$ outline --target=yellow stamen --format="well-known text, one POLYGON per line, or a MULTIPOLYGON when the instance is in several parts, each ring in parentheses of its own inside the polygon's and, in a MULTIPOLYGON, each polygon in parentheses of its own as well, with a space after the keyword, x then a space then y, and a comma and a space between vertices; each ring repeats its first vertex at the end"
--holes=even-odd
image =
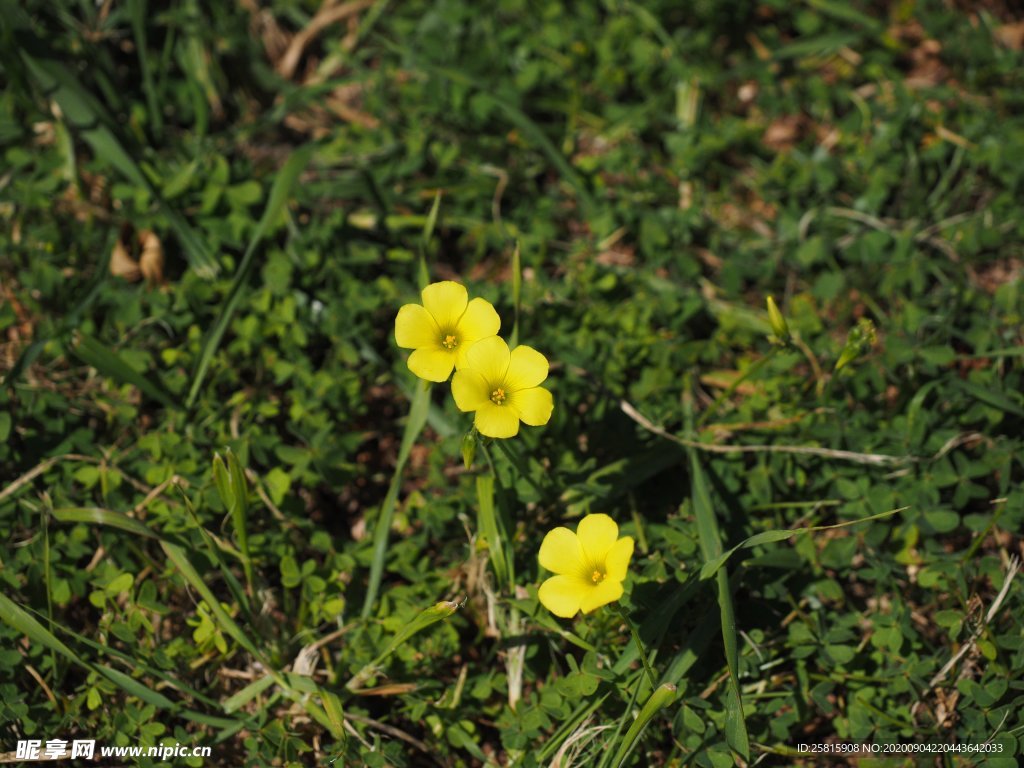
POLYGON ((594 583, 598 583, 604 579, 605 575, 596 569, 592 574, 591 578, 594 583))
POLYGON ((499 387, 492 392, 490 396, 490 400, 494 403, 500 405, 504 403, 507 397, 505 392, 503 388, 499 387))
POLYGON ((450 334, 446 335, 442 341, 442 346, 449 350, 455 349, 458 345, 458 341, 456 336, 450 334))

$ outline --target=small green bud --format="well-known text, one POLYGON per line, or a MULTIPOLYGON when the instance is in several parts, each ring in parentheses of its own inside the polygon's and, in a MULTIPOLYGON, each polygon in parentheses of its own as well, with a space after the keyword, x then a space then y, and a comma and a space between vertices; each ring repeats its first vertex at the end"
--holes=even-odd
POLYGON ((477 447, 477 435, 475 427, 465 434, 462 442, 461 453, 466 469, 471 469, 475 458, 477 447))
POLYGON ((787 322, 778 307, 773 297, 769 295, 766 300, 768 316, 773 333, 778 342, 784 344, 788 342, 790 335, 787 322))
POLYGON ((833 370, 839 371, 876 343, 877 337, 874 324, 869 318, 860 318, 857 325, 850 330, 843 350, 833 370))

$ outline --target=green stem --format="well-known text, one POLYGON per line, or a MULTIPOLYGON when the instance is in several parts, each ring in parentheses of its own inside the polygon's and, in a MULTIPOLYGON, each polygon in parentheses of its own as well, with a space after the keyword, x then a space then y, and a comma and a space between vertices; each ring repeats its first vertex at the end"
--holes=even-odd
POLYGON ((647 653, 637 630, 634 624, 621 606, 616 606, 617 613, 625 622, 628 626, 639 653, 645 671, 651 685, 652 691, 657 689, 657 682, 655 674, 649 662, 647 653))
POLYGON ((507 588, 510 596, 515 594, 514 554, 508 534, 508 527, 505 512, 504 491, 485 440, 481 440, 480 445, 490 471, 489 476, 478 476, 477 481, 478 503, 478 529, 484 535, 491 550, 491 565, 501 589, 507 588), (495 489, 499 498, 496 503, 495 489))
POLYGON ((383 575, 384 565, 387 553, 389 532, 397 502, 403 470, 415 443, 426 422, 430 401, 430 383, 426 381, 417 381, 397 460, 389 487, 375 524, 373 557, 361 618, 368 618, 373 608, 383 575))

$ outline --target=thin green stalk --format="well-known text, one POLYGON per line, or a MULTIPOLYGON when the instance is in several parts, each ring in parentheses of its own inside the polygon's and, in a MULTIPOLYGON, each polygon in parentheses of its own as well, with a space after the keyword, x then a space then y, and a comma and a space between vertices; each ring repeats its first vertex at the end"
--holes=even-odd
MULTIPOLYGON (((53 634, 55 626, 53 618, 51 559, 48 526, 49 517, 52 512, 52 505, 48 493, 45 497, 47 509, 42 515, 43 538, 44 544, 44 578, 47 601, 47 618, 49 631, 53 634)), ((56 654, 53 648, 49 648, 51 659, 51 664, 55 677, 59 674, 56 658, 56 654)))
POLYGON ((521 264, 520 245, 517 238, 512 259, 512 283, 513 305, 514 314, 513 327, 510 337, 510 347, 515 348, 518 344, 521 302, 521 284, 522 280, 521 271, 521 264))
MULTIPOLYGON (((477 476, 478 508, 478 530, 486 539, 490 554, 490 563, 495 575, 499 590, 507 590, 508 596, 514 596, 516 583, 514 564, 514 553, 511 540, 507 533, 508 528, 503 505, 495 505, 495 488, 501 489, 496 470, 486 442, 480 439, 480 445, 490 470, 489 474, 477 476)), ((514 709, 522 697, 522 682, 526 648, 523 643, 507 649, 505 660, 509 707, 514 709)), ((504 611, 500 605, 496 607, 496 620, 503 637, 518 637, 523 631, 522 618, 514 605, 509 604, 504 611)))
POLYGON ((486 441, 482 438, 479 443, 490 471, 486 481, 483 477, 478 477, 479 529, 489 540, 488 544, 492 549, 491 563, 500 587, 509 589, 509 595, 514 595, 515 585, 514 553, 512 549, 501 501, 503 489, 486 441), (495 503, 495 489, 498 495, 498 504, 495 503))
MULTIPOLYGON (((631 715, 634 709, 641 688, 640 684, 633 687, 633 693, 626 707, 623 715, 619 718, 614 731, 605 743, 610 746, 618 742, 622 733, 624 727, 627 728, 632 725, 631 715)), ((613 758, 613 754, 610 749, 604 749, 602 760, 598 764, 597 768, 606 768, 613 758)))
POLYGON ((419 380, 410 408, 409 416, 405 426, 397 460, 388 491, 375 524, 373 558, 361 618, 368 618, 373 608, 382 579, 390 529, 400 488, 402 473, 414 445, 426 422, 430 401, 430 383, 419 380))
MULTIPOLYGON (((727 571, 723 566, 716 573, 723 643, 729 675, 729 683, 727 692, 725 732, 727 744, 745 760, 749 758, 749 738, 746 727, 738 681, 738 667, 737 628, 731 590, 727 571)), ((709 487, 696 452, 693 448, 688 448, 692 501, 702 556, 706 564, 722 556, 723 546, 709 487)), ((693 402, 690 386, 693 378, 687 374, 683 392, 684 423, 689 435, 694 434, 693 402)))
POLYGON ((636 627, 629 617, 625 610, 620 606, 616 606, 617 613, 624 621, 627 625, 630 631, 640 656, 646 674, 650 683, 652 691, 657 689, 657 680, 648 658, 648 654, 643 644, 636 627))

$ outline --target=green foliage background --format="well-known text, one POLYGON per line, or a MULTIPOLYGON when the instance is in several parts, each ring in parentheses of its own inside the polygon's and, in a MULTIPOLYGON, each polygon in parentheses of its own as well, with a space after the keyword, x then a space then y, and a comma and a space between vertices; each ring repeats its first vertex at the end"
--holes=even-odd
POLYGON ((1021 549, 1022 320, 1024 69, 1014 18, 1002 5, 918 2, 499 2, 487 7, 463 0, 357 3, 352 14, 310 36, 293 73, 282 73, 282 54, 318 12, 314 2, 0 2, 0 372, 0 751, 22 739, 85 736, 107 744, 214 744, 213 765, 497 765, 607 765, 650 691, 621 619, 608 610, 563 623, 538 606, 536 552, 544 532, 590 511, 610 513, 638 543, 625 600, 661 678, 679 687, 624 762, 629 765, 814 764, 797 745, 843 742, 998 745, 1000 753, 929 755, 929 764, 1016 766, 1024 733, 1022 590, 1016 581, 985 620, 1021 549), (523 264, 519 338, 550 357, 556 408, 550 424, 515 439, 533 484, 496 454, 520 590, 510 595, 487 576, 488 543, 478 536, 475 474, 462 468, 460 446, 469 422, 439 385, 403 478, 380 597, 361 619, 375 530, 415 385, 391 334, 397 307, 416 298, 421 253, 432 279, 460 279, 512 324, 511 255, 518 240, 523 264), (743 728, 735 720, 715 579, 706 579, 697 519, 708 500, 726 549, 764 531, 837 524, 899 509, 885 518, 739 549, 717 578, 734 605, 743 728), (124 226, 155 231, 167 256, 160 286, 111 277, 108 262, 124 226), (366 671, 372 696, 345 688, 413 618, 442 599, 465 602, 366 671), (865 463, 841 454, 707 450, 720 445, 803 446, 896 458, 865 463), (776 296, 798 343, 773 347, 764 299, 776 296), (848 334, 867 318, 877 338, 835 373, 848 334), (507 663, 525 648, 521 701, 511 708, 507 663), (701 444, 690 451, 628 418, 622 400, 668 434, 701 444), (310 672, 294 666, 301 649, 333 634, 310 672), (491 601, 522 625, 497 627, 491 601), (935 684, 932 677, 968 642, 968 651, 935 684), (212 460, 234 454, 218 484, 212 460))

